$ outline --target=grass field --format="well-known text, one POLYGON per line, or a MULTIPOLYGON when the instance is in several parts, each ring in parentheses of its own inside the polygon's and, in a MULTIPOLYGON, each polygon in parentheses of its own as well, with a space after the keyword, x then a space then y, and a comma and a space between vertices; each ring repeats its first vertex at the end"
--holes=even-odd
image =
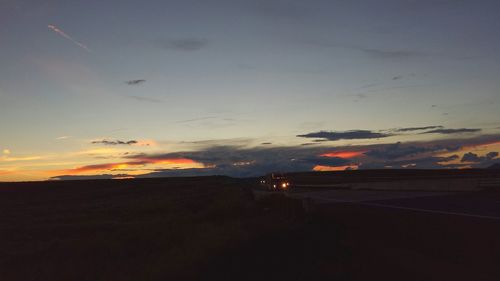
POLYGON ((264 236, 287 231, 300 224, 301 210, 299 203, 281 198, 270 198, 257 203, 252 200, 250 191, 234 180, 221 177, 122 181, 86 181, 16 184, 8 184, 0 186, 0 280, 137 280, 198 279, 205 276, 203 269, 210 271, 210 263, 217 263, 216 258, 224 260, 225 254, 246 243, 264 236))
POLYGON ((312 213, 305 213, 302 202, 275 193, 254 201, 251 181, 233 179, 225 177, 200 177, 130 180, 106 180, 0 184, 0 280, 203 280, 488 280, 499 280, 500 273, 496 265, 500 263, 500 231, 498 223, 489 221, 362 207, 351 204, 330 204, 314 207, 312 213))

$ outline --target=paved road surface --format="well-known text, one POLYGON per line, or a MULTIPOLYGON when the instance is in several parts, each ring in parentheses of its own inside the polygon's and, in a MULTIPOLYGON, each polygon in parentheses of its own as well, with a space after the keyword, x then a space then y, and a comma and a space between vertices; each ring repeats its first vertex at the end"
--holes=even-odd
POLYGON ((432 192, 410 191, 394 191, 350 190, 335 190, 313 191, 302 189, 288 195, 295 198, 309 198, 320 204, 337 203, 348 203, 356 205, 370 206, 376 208, 385 208, 449 215, 475 217, 500 221, 500 192, 432 192))

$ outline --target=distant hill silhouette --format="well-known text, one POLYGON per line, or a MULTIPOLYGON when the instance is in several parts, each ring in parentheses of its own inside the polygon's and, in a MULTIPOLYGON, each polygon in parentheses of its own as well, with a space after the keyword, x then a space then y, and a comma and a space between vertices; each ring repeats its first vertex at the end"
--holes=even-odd
POLYGON ((490 169, 500 169, 500 163, 496 163, 494 164, 487 168, 490 169))

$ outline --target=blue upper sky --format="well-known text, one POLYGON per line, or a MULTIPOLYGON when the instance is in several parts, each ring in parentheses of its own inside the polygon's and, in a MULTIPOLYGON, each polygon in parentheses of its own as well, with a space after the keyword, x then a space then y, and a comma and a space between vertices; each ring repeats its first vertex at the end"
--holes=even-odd
MULTIPOLYGON (((302 151, 307 147, 317 147, 304 153, 316 157, 320 150, 345 150, 347 146, 365 152, 353 163, 323 163, 311 161, 309 166, 267 166, 260 169, 309 169, 313 167, 358 167, 374 161, 370 156, 371 146, 418 143, 426 147, 442 140, 464 148, 473 139, 494 143, 499 140, 500 63, 500 2, 491 0, 370 0, 290 1, 281 0, 147 1, 25 1, 1 0, 0 5, 0 148, 0 180, 44 179, 62 172, 82 172, 75 169, 91 165, 125 163, 130 155, 168 155, 183 152, 207 152, 222 146, 238 151, 242 149, 293 149, 302 151), (411 130, 395 133, 397 129, 436 126, 427 130, 411 130), (320 131, 332 134, 325 138, 313 138, 320 131)), ((163 162, 161 167, 134 164, 119 174, 133 175, 181 168, 163 162)), ((192 166, 181 167, 200 171, 223 167, 220 162, 195 159, 192 166)), ((266 161, 253 154, 246 159, 250 166, 266 161)), ((118 174, 116 168, 91 171, 94 174, 118 174)), ((493 151, 475 152, 477 158, 493 151)), ((461 149, 460 159, 471 149, 461 149)), ((175 159, 194 158, 183 154, 175 159)))

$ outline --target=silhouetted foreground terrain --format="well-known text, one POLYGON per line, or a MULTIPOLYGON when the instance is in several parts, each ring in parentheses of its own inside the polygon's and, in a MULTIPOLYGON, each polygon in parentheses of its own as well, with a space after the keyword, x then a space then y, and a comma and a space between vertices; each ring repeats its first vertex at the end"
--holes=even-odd
MULTIPOLYGON (((0 280, 459 280, 500 280, 500 221, 379 208, 345 203, 317 205, 305 213, 302 201, 274 194, 255 201, 250 190, 254 182, 223 177, 201 177, 129 180, 107 180, 0 184, 0 280)), ((470 196, 496 198, 500 201, 499 193, 495 191, 465 192, 455 195, 465 200, 470 196)))
POLYGON ((398 169, 366 170, 356 170, 337 172, 323 172, 319 173, 309 172, 300 172, 288 174, 294 183, 301 183, 305 184, 316 183, 330 183, 369 182, 369 183, 378 182, 386 182, 412 180, 410 181, 423 180, 462 179, 483 179, 500 178, 500 170, 497 169, 497 164, 496 164, 487 169, 444 169, 440 170, 398 169))

